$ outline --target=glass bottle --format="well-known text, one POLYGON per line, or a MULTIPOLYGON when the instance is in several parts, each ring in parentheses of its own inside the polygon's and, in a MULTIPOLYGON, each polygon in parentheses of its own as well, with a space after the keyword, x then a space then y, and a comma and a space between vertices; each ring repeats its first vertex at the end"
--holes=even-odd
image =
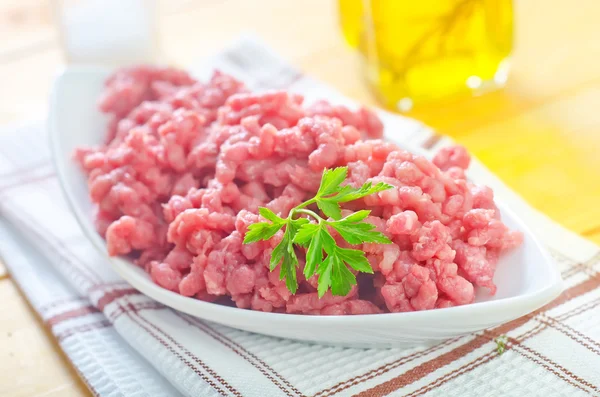
POLYGON ((79 64, 99 64, 122 65, 151 62, 155 61, 158 51, 156 36, 157 30, 156 0, 53 0, 53 6, 63 48, 67 62, 79 64))
POLYGON ((408 111, 420 103, 431 102, 466 93, 476 95, 504 84, 508 71, 508 59, 512 49, 513 37, 513 0, 339 0, 340 19, 345 39, 351 46, 359 50, 365 60, 367 79, 382 103, 389 108, 402 111, 408 111))

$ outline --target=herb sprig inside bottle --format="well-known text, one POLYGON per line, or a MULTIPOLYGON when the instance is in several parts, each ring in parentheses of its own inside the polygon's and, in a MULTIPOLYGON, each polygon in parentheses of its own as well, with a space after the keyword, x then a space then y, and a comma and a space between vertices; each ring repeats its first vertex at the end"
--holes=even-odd
POLYGON ((340 167, 333 169, 326 169, 323 173, 319 189, 314 197, 293 208, 287 218, 282 218, 263 206, 259 208, 259 214, 268 221, 250 225, 244 239, 244 244, 271 239, 279 230, 284 229, 283 239, 273 250, 270 261, 271 272, 280 265, 280 279, 285 280, 287 288, 293 293, 297 292, 298 284, 295 270, 299 265, 295 246, 307 247, 306 262, 303 273, 307 279, 318 273, 318 294, 321 298, 330 288, 332 295, 345 296, 357 282, 354 274, 349 270, 348 266, 359 272, 374 273, 363 250, 339 247, 330 232, 330 228, 336 231, 347 242, 352 245, 367 243, 389 244, 390 240, 383 234, 374 230, 376 226, 364 221, 371 211, 360 210, 342 218, 342 214, 340 204, 362 198, 366 196, 392 188, 392 186, 384 183, 373 184, 368 182, 358 188, 347 185, 341 185, 347 177, 347 167, 340 167), (314 211, 306 208, 312 204, 316 205, 324 215, 333 220, 325 219, 314 211))

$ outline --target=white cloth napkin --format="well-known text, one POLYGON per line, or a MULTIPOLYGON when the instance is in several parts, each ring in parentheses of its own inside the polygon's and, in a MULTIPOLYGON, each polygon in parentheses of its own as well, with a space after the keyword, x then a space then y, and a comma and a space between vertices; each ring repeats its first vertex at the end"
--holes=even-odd
MULTIPOLYGON (((416 347, 412 349, 358 349, 314 345, 253 334, 206 322, 181 314, 152 301, 123 282, 84 237, 64 201, 50 160, 43 122, 9 127, 0 133, 0 252, 13 277, 57 339, 61 347, 94 394, 100 396, 257 396, 421 396, 600 396, 600 248, 566 230, 531 208, 477 161, 472 162, 470 177, 494 188, 497 195, 528 223, 553 254, 565 280, 567 290, 557 300, 532 314, 487 331, 447 341, 432 347, 416 347), (500 334, 509 336, 505 352, 499 355, 494 338, 500 334)), ((254 89, 287 88, 303 93, 309 99, 320 97, 343 103, 349 102, 326 86, 302 75, 255 40, 243 40, 196 69, 197 75, 205 75, 215 67, 239 77, 254 89)), ((388 132, 409 147, 430 151, 450 142, 416 121, 383 113, 388 132)))

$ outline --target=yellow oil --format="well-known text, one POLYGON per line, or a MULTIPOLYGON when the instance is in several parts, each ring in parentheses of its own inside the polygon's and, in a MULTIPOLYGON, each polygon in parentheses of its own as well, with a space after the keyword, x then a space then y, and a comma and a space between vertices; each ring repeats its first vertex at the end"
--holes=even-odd
POLYGON ((513 39, 513 13, 512 0, 339 0, 340 16, 343 34, 348 43, 359 50, 365 59, 367 77, 381 101, 389 108, 406 111, 421 103, 430 102, 462 94, 483 92, 491 87, 503 84, 506 77, 507 59, 511 52, 513 39))

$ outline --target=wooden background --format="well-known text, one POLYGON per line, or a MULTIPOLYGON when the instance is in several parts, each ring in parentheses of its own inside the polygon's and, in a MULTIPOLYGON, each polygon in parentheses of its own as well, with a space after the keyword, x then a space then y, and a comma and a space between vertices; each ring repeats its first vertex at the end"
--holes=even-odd
MULTIPOLYGON (((477 98, 463 99, 436 109, 421 110, 413 115, 462 143, 532 205, 566 227, 600 244, 600 39, 600 2, 596 0, 515 0, 516 26, 516 44, 511 77, 506 89, 477 98)), ((343 44, 338 24, 336 2, 332 0, 293 1, 289 0, 159 0, 159 33, 164 60, 180 65, 187 65, 233 41, 242 32, 253 32, 305 72, 331 84, 347 95, 368 104, 376 104, 363 81, 357 56, 343 44)), ((63 63, 59 37, 53 22, 52 2, 48 0, 0 0, 0 124, 43 117, 53 77, 63 63)), ((3 305, 0 326, 0 396, 70 397, 90 395, 42 324, 36 317, 4 269, 0 267, 0 301, 3 305)))

